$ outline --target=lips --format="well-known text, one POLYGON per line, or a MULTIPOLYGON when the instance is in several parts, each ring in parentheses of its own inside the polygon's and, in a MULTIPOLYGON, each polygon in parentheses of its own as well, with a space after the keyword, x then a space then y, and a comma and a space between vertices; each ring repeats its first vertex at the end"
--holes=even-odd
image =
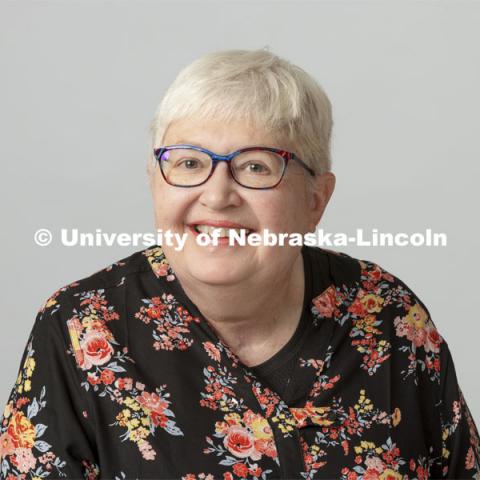
POLYGON ((222 228, 233 228, 248 229, 253 231, 253 229, 244 224, 234 222, 225 220, 212 220, 203 219, 192 222, 188 224, 192 226, 199 225, 205 225, 222 228))
POLYGON ((239 233, 246 231, 247 236, 255 230, 251 228, 239 223, 229 221, 211 220, 200 220, 195 222, 187 224, 188 226, 196 236, 201 233, 205 233, 211 236, 216 235, 220 238, 229 236, 229 232, 233 230, 239 233))

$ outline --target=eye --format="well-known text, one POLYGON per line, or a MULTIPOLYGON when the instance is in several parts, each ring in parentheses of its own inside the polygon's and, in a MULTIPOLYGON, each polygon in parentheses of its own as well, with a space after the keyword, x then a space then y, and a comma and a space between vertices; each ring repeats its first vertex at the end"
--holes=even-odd
POLYGON ((271 174, 272 170, 269 165, 263 162, 256 160, 250 160, 243 162, 237 166, 238 170, 246 174, 257 175, 267 175, 271 174))
POLYGON ((200 164, 199 160, 195 159, 185 159, 180 161, 174 166, 177 168, 194 169, 199 168, 200 164))
POLYGON ((268 168, 267 168, 263 165, 259 163, 249 163, 247 167, 250 172, 255 173, 264 173, 268 172, 268 168))
POLYGON ((276 175, 281 171, 283 163, 283 158, 269 151, 262 151, 248 150, 239 154, 234 160, 234 168, 239 173, 251 177, 263 177, 276 175))

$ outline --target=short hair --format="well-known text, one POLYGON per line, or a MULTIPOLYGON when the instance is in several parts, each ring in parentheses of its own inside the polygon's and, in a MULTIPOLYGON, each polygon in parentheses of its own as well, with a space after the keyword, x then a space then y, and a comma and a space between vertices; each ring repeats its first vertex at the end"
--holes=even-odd
POLYGON ((150 127, 150 154, 154 165, 153 149, 161 144, 168 126, 174 121, 187 118, 210 119, 220 119, 225 122, 242 120, 253 126, 260 126, 275 138, 286 139, 296 154, 319 175, 331 169, 330 141, 333 122, 331 104, 323 89, 311 75, 301 68, 274 54, 265 47, 257 50, 226 50, 207 53, 182 69, 166 92, 156 111, 150 127))

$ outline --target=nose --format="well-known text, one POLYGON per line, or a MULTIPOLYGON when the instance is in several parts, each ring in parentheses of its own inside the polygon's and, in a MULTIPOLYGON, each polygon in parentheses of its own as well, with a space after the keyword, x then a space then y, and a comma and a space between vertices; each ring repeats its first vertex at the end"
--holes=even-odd
POLYGON ((213 173, 206 183, 201 186, 203 190, 199 200, 201 204, 213 210, 220 210, 228 207, 241 205, 241 198, 237 190, 237 184, 231 176, 227 163, 228 162, 222 161, 217 164, 213 173))

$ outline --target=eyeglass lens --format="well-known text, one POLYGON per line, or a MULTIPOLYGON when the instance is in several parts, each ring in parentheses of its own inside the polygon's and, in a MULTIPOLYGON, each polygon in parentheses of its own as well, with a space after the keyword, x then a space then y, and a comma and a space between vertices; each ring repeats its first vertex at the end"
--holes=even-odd
MULTIPOLYGON (((284 168, 285 161, 282 156, 274 152, 259 150, 250 150, 239 154, 229 162, 233 176, 242 185, 253 188, 267 188, 275 185, 280 181, 284 168)), ((208 177, 212 169, 212 159, 207 153, 187 148, 165 150, 160 159, 160 165, 167 181, 172 184, 182 186, 194 186, 203 183, 208 177)))

